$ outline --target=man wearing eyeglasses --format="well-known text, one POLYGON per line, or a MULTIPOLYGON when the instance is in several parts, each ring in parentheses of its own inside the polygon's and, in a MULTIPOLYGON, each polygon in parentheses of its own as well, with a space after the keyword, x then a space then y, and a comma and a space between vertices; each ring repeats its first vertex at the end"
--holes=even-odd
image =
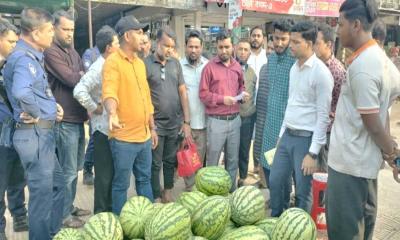
POLYGON ((155 53, 147 57, 145 61, 147 76, 151 92, 152 102, 154 106, 154 116, 159 143, 157 147, 153 150, 152 179, 152 185, 154 198, 156 202, 160 202, 162 197, 162 202, 169 202, 173 201, 171 192, 174 185, 174 174, 176 163, 176 154, 178 147, 178 138, 179 132, 183 133, 187 140, 192 141, 189 112, 189 107, 187 93, 181 66, 178 60, 171 56, 175 48, 176 40, 175 34, 168 28, 161 28, 157 34, 157 47, 155 53), (159 173, 162 165, 163 166, 164 184, 164 190, 161 197, 159 173))

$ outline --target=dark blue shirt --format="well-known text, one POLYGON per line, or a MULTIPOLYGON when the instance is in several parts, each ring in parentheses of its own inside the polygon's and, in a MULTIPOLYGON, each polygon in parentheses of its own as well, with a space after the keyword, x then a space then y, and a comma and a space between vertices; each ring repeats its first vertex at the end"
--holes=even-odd
POLYGON ((4 67, 4 80, 8 97, 13 108, 15 121, 21 122, 20 115, 23 111, 35 118, 39 117, 40 119, 47 120, 56 120, 56 102, 54 97, 48 84, 47 76, 44 70, 43 63, 43 53, 36 50, 23 40, 19 40, 14 50, 7 59, 7 63, 4 67))
MULTIPOLYGON (((5 119, 12 117, 12 115, 10 111, 3 101, 2 97, 0 97, 0 123, 3 123, 5 119)), ((2 67, 0 67, 0 85, 2 85, 4 84, 4 80, 2 75, 3 69, 2 71, 2 67)))
POLYGON ((88 71, 89 67, 95 62, 100 55, 101 54, 97 46, 95 46, 95 47, 87 49, 85 51, 82 56, 82 59, 85 71, 88 71))

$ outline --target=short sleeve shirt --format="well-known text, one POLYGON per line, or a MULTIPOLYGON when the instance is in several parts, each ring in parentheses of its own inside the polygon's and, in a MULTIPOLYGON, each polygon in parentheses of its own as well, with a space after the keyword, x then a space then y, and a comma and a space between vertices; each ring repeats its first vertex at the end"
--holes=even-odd
POLYGON ((345 81, 342 86, 341 93, 336 111, 336 116, 331 135, 330 149, 328 159, 328 165, 336 171, 357 177, 361 177, 369 179, 376 179, 382 162, 382 156, 380 148, 376 145, 362 122, 361 114, 379 113, 380 119, 384 125, 386 121, 388 108, 400 93, 400 76, 399 72, 395 66, 376 43, 362 52, 349 66, 345 81))
POLYGON ((150 55, 145 60, 147 78, 151 92, 152 102, 154 106, 154 117, 155 123, 158 129, 157 132, 160 134, 166 133, 170 130, 175 130, 179 128, 183 121, 183 113, 178 88, 183 84, 185 84, 181 66, 177 59, 172 58, 168 59, 164 67, 159 61, 158 61, 154 55, 150 55))

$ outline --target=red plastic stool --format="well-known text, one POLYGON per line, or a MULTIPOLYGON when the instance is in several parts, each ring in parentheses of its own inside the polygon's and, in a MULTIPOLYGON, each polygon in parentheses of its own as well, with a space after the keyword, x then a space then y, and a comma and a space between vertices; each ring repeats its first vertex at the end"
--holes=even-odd
POLYGON ((326 190, 328 174, 326 173, 314 173, 313 176, 312 184, 313 198, 313 203, 311 212, 311 216, 315 223, 318 230, 325 230, 327 227, 325 223, 320 223, 318 220, 318 216, 325 213, 325 206, 321 206, 320 199, 320 193, 326 190))

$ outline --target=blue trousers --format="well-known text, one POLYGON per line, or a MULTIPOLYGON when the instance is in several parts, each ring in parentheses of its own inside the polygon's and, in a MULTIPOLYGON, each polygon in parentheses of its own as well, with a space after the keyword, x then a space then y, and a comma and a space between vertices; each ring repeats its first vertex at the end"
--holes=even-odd
POLYGON ((151 184, 151 169, 152 163, 151 140, 149 140, 143 143, 133 143, 121 141, 115 139, 111 139, 110 142, 114 165, 114 174, 112 184, 112 212, 119 215, 121 210, 127 199, 127 193, 130 183, 131 172, 134 172, 136 188, 137 195, 147 197, 150 201, 154 201, 151 184))
POLYGON ((29 193, 28 215, 29 227, 29 240, 50 240, 59 230, 62 224, 62 215, 64 199, 64 189, 65 183, 63 177, 63 173, 55 153, 55 138, 53 129, 43 129, 35 126, 33 129, 16 129, 13 138, 14 147, 18 154, 26 174, 29 193))
POLYGON ((83 123, 72 123, 63 122, 55 124, 55 136, 56 140, 57 156, 63 172, 66 183, 64 202, 63 218, 66 219, 71 216, 71 212, 72 212, 74 208, 73 203, 75 198, 78 174, 78 171, 83 168, 84 146, 85 141, 84 136, 84 128, 83 123))
POLYGON ((8 208, 12 216, 15 217, 26 216, 27 211, 25 205, 25 198, 24 189, 26 185, 24 174, 24 170, 21 164, 21 162, 14 148, 7 148, 0 145, 0 232, 5 232, 6 222, 4 215, 6 208, 4 198, 7 192, 8 208))
MULTIPOLYGON (((84 160, 84 167, 83 165, 84 172, 93 174, 94 161, 95 157, 94 156, 94 139, 93 135, 94 134, 90 134, 89 141, 86 150, 84 160)), ((91 133, 91 130, 90 131, 89 129, 90 133, 91 133)), ((91 126, 90 128, 91 129, 91 126)))
POLYGON ((311 137, 304 137, 294 136, 285 131, 278 146, 270 172, 269 182, 270 186, 270 195, 271 217, 279 217, 281 214, 289 204, 287 195, 288 191, 288 183, 292 177, 292 173, 294 170, 295 184, 296 206, 310 213, 312 204, 311 186, 312 176, 310 175, 304 176, 301 168, 304 157, 308 153, 311 142, 311 137))

